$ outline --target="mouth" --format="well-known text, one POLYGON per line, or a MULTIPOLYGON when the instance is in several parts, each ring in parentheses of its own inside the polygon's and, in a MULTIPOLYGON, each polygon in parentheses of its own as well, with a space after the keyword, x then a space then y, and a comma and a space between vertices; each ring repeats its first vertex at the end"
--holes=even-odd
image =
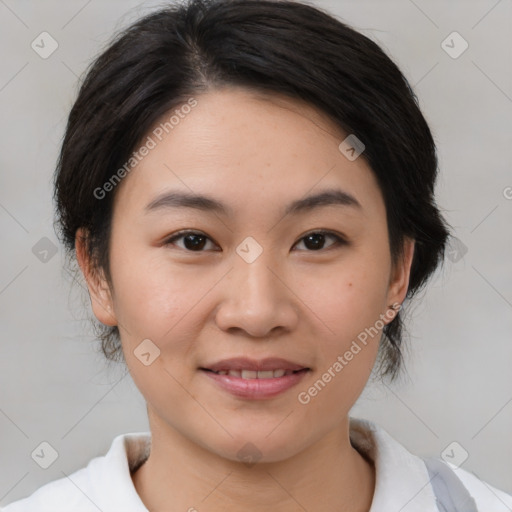
POLYGON ((257 360, 240 357, 221 361, 198 368, 215 385, 219 388, 240 399, 251 400, 269 399, 277 396, 297 385, 312 368, 280 358, 269 358, 261 360, 257 360))
POLYGON ((298 370, 286 370, 282 369, 259 371, 249 370, 229 370, 227 374, 222 370, 213 371, 202 368, 202 372, 217 388, 238 399, 247 400, 265 400, 277 397, 299 384, 310 370, 309 368, 305 368, 298 370))
POLYGON ((221 375, 226 375, 246 379, 263 379, 278 378, 311 369, 297 362, 293 362, 283 358, 271 357, 259 360, 246 357, 235 357, 233 358, 225 359, 200 367, 199 369, 212 372, 221 375))
POLYGON ((281 369, 257 371, 244 369, 240 370, 222 370, 216 371, 206 368, 200 368, 201 370, 214 373, 218 375, 227 375, 249 380, 254 379, 268 379, 279 378, 290 375, 300 373, 304 373, 310 370, 310 368, 304 368, 297 370, 289 370, 281 369))

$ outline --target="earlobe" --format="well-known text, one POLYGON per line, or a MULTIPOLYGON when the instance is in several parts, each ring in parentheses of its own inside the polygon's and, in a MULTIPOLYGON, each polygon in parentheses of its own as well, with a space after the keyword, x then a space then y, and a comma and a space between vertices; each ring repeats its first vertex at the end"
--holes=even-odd
POLYGON ((91 302, 91 306, 94 314, 99 321, 105 325, 112 326, 117 325, 117 320, 114 313, 112 296, 110 288, 102 270, 96 268, 91 260, 87 247, 88 242, 87 231, 83 228, 79 228, 76 233, 75 240, 75 249, 77 260, 87 285, 91 302))

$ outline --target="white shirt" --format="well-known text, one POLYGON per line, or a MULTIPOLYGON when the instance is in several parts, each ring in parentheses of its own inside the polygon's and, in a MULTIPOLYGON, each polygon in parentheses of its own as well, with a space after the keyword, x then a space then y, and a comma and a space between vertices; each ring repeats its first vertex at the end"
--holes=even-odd
MULTIPOLYGON (((92 459, 87 466, 65 477, 45 484, 28 497, 10 504, 0 510, 4 512, 148 512, 136 491, 129 471, 143 461, 149 453, 151 438, 150 432, 138 432, 119 435, 115 437, 107 454, 92 459)), ((428 472, 421 458, 412 454, 381 427, 368 420, 350 417, 350 437, 352 445, 374 462, 376 471, 376 485, 370 512, 438 512, 428 472)), ((512 496, 480 480, 470 472, 449 463, 474 499, 479 512, 512 512, 512 496)))

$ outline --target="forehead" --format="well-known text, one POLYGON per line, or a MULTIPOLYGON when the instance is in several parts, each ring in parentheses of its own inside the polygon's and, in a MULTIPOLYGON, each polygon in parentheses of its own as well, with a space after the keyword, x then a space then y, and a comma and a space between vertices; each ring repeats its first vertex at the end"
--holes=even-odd
POLYGON ((324 113, 305 103, 277 95, 268 95, 239 88, 226 88, 195 96, 196 105, 180 116, 174 116, 172 126, 169 121, 175 109, 161 118, 143 139, 153 141, 152 148, 122 181, 115 197, 119 205, 142 208, 169 189, 178 189, 189 194, 202 194, 216 197, 236 211, 260 208, 286 203, 322 189, 331 188, 340 189, 356 198, 360 202, 363 212, 367 212, 382 199, 375 178, 363 157, 350 162, 340 151, 339 146, 347 135, 324 113))

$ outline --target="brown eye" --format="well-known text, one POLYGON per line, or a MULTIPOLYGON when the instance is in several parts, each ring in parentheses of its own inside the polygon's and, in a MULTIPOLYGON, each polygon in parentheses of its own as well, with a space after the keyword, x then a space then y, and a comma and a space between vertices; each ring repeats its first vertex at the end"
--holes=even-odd
MULTIPOLYGON (((329 231, 319 230, 308 234, 301 238, 300 242, 304 241, 304 244, 308 252, 314 252, 348 244, 341 236, 329 231), (325 247, 327 238, 335 241, 325 247)), ((189 231, 182 231, 175 234, 164 242, 164 246, 175 245, 180 248, 192 252, 204 252, 205 247, 211 239, 204 234, 199 232, 189 231), (183 245, 179 245, 174 242, 183 239, 183 245)))
POLYGON ((205 246, 210 239, 205 235, 201 233, 190 231, 183 231, 174 235, 170 238, 165 241, 163 245, 177 245, 173 243, 178 240, 183 239, 183 246, 177 246, 188 251, 195 252, 202 252, 205 246))
POLYGON ((304 241, 304 244, 309 251, 318 251, 326 248, 325 247, 326 239, 330 238, 334 240, 334 243, 330 244, 327 248, 334 247, 347 244, 345 240, 336 234, 329 231, 325 231, 321 230, 321 231, 312 232, 303 237, 300 242, 304 241))

